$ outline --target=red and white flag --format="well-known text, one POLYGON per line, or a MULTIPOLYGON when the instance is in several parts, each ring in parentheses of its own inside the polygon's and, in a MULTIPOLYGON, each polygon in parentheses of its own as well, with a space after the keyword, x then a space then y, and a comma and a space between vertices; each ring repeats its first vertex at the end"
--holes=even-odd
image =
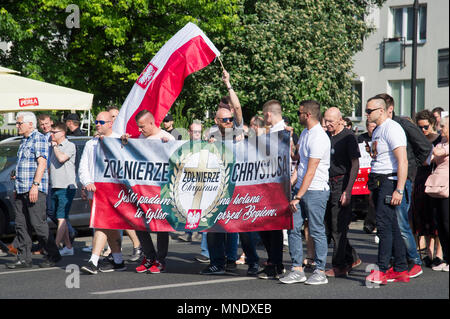
POLYGON ((199 27, 192 23, 188 23, 167 42, 153 58, 140 75, 126 99, 120 110, 120 112, 114 123, 113 131, 121 135, 127 133, 136 138, 139 134, 138 128, 134 118, 137 113, 144 109, 150 111, 155 117, 155 123, 158 127, 181 91, 186 77, 191 74, 205 67, 221 54, 199 27))

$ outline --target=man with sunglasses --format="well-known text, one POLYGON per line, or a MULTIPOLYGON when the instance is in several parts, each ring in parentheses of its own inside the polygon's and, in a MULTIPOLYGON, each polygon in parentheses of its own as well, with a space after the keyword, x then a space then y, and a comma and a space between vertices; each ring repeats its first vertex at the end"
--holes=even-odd
POLYGON ((293 229, 288 231, 289 249, 293 265, 289 274, 279 280, 283 283, 288 284, 304 282, 309 285, 319 285, 329 283, 325 274, 325 268, 328 249, 327 239, 324 222, 326 207, 330 191, 329 185, 330 151, 331 147, 330 140, 320 124, 320 104, 313 100, 305 100, 300 102, 298 114, 300 124, 306 127, 301 134, 298 144, 299 151, 297 181, 293 191, 293 198, 290 202, 290 207, 293 214, 293 229), (303 253, 301 228, 306 217, 308 220, 309 232, 314 243, 316 268, 312 276, 307 279, 303 270, 303 253))
MULTIPOLYGON (((229 96, 222 98, 220 102, 214 120, 218 128, 213 128, 206 134, 206 138, 209 142, 213 142, 225 140, 233 140, 237 142, 244 140, 242 111, 239 99, 230 83, 230 74, 224 69, 222 79, 229 93, 229 96)), ((238 243, 238 233, 227 233, 211 232, 207 234, 207 241, 210 258, 210 264, 199 274, 208 275, 212 275, 223 274, 227 271, 234 271, 236 266, 238 243)), ((250 251, 247 251, 247 246, 243 243, 244 252, 248 259, 249 266, 248 275, 256 275, 258 268, 258 257, 250 251)), ((247 243, 248 236, 243 240, 247 243)))
POLYGON ((423 273, 421 266, 422 262, 417 250, 416 242, 410 226, 408 214, 411 204, 412 184, 415 179, 418 167, 425 163, 432 149, 432 145, 418 127, 408 120, 404 118, 395 115, 394 110, 394 100, 390 95, 383 93, 375 96, 383 99, 387 106, 387 111, 388 117, 399 124, 405 132, 407 143, 408 174, 405 184, 405 192, 401 204, 395 207, 401 234, 406 246, 407 261, 411 264, 409 268, 409 274, 410 278, 415 278, 423 273))
MULTIPOLYGON (((92 245, 92 254, 87 264, 81 267, 81 271, 90 274, 97 274, 98 272, 125 271, 126 267, 122 257, 120 234, 118 230, 99 229, 95 229, 92 245), (107 241, 111 249, 113 260, 99 263, 99 259, 107 241)), ((93 194, 96 190, 95 181, 95 174, 96 150, 98 146, 99 138, 108 137, 120 138, 120 136, 112 131, 112 126, 113 120, 111 115, 107 110, 98 114, 95 121, 96 130, 99 136, 90 140, 86 143, 80 160, 79 169, 79 177, 83 187, 83 192, 88 191, 88 198, 92 207, 93 194)))
POLYGON ((366 281, 379 284, 384 284, 388 282, 409 282, 409 278, 405 244, 402 238, 397 217, 396 207, 402 203, 408 171, 408 162, 406 149, 407 143, 405 132, 400 125, 389 117, 387 104, 381 97, 375 96, 368 100, 366 108, 368 122, 376 123, 377 127, 372 134, 372 154, 371 171, 369 175, 368 188, 372 192, 376 213, 376 223, 379 240, 377 270, 372 270, 371 274, 366 277, 366 281), (393 257, 393 268, 390 270, 391 257, 393 257))

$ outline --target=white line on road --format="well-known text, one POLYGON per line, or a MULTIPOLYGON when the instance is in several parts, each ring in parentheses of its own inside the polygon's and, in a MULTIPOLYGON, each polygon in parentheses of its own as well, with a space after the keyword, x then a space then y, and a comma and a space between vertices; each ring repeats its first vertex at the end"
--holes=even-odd
POLYGON ((200 285, 204 285, 222 283, 234 282, 248 280, 253 280, 257 278, 251 277, 243 277, 241 278, 225 279, 211 280, 196 282, 192 282, 172 284, 155 286, 140 287, 134 288, 124 289, 112 290, 96 292, 92 292, 91 294, 101 295, 110 294, 123 293, 143 291, 161 289, 173 288, 200 285))
POLYGON ((2 272, 0 272, 0 275, 16 274, 21 273, 33 272, 44 271, 49 270, 60 269, 62 268, 56 267, 53 267, 49 268, 41 268, 37 269, 21 270, 14 270, 2 272))

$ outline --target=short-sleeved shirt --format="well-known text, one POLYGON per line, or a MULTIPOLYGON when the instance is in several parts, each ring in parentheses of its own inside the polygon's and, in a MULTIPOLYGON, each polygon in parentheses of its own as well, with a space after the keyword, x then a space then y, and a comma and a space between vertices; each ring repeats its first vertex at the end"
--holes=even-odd
POLYGON ((308 190, 329 190, 328 180, 329 182, 330 153, 331 145, 329 138, 319 123, 310 129, 304 129, 301 134, 298 142, 300 159, 298 166, 298 175, 296 188, 299 189, 303 181, 303 179, 307 171, 308 163, 310 158, 320 159, 320 161, 308 190))
MULTIPOLYGON (((15 190, 17 194, 21 194, 29 192, 33 184, 34 178, 38 165, 38 158, 42 157, 48 160, 48 142, 45 136, 35 129, 28 137, 23 137, 17 154, 18 158, 16 169, 15 190)), ((46 193, 48 192, 48 175, 47 164, 44 173, 37 190, 46 193)))
POLYGON ((397 148, 402 146, 407 147, 407 141, 405 133, 400 124, 388 118, 381 125, 376 127, 372 135, 372 154, 375 154, 371 163, 371 172, 379 174, 386 174, 396 173, 398 169, 398 162, 393 152, 397 148))
POLYGON ((356 138, 354 134, 350 129, 344 128, 341 132, 334 136, 330 135, 331 148, 330 167, 329 173, 330 177, 334 177, 342 175, 349 175, 351 168, 353 159, 356 159, 361 157, 358 144, 356 138))
POLYGON ((76 153, 76 148, 75 143, 70 142, 67 138, 57 147, 60 151, 69 157, 68 160, 61 164, 57 158, 53 150, 50 159, 50 179, 52 188, 69 188, 73 189, 77 188, 76 183, 75 165, 76 153))

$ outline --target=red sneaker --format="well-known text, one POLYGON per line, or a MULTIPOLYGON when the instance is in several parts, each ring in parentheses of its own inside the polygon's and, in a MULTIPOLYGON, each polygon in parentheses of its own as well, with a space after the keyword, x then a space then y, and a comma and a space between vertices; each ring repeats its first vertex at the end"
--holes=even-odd
POLYGON ((410 278, 414 278, 420 276, 423 272, 422 267, 419 265, 415 264, 408 273, 410 278))
POLYGON ((366 277, 366 281, 369 281, 373 283, 382 284, 387 284, 387 278, 386 273, 376 270, 372 270, 370 275, 366 277))
POLYGON ((148 271, 151 267, 153 264, 153 262, 149 260, 144 257, 142 262, 141 265, 136 268, 136 272, 140 273, 144 273, 148 271))
POLYGON ((388 273, 387 274, 387 281, 390 282, 408 282, 410 281, 410 277, 409 276, 408 271, 398 272, 393 271, 388 273))
POLYGON ((149 272, 153 274, 164 272, 165 272, 165 265, 162 264, 157 261, 156 260, 148 270, 148 272, 149 272))

